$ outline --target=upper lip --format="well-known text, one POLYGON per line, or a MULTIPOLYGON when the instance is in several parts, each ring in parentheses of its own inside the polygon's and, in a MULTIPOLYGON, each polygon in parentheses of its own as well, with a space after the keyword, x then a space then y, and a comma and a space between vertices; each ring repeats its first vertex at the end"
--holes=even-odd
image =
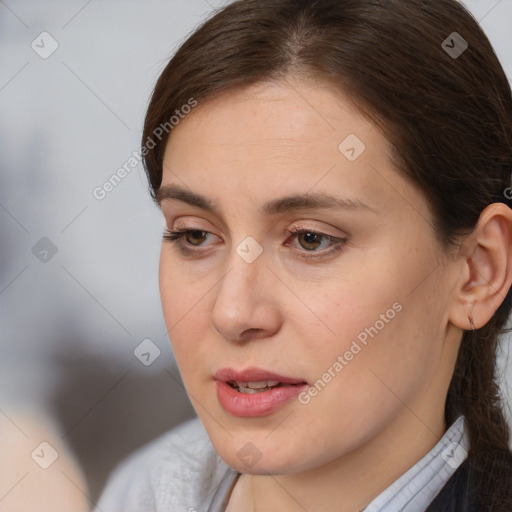
POLYGON ((250 382, 273 381, 277 381, 288 384, 302 384, 306 382, 301 379, 285 376, 263 369, 255 367, 251 367, 243 370, 235 370, 231 368, 223 368, 218 370, 214 375, 215 380, 226 382, 250 382))

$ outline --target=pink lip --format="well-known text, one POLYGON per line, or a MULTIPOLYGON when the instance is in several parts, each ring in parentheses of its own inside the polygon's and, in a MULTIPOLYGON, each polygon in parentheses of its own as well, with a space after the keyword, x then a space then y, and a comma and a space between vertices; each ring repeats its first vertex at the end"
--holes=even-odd
POLYGON ((216 372, 214 376, 217 386, 217 395, 220 405, 231 415, 239 417, 256 417, 270 414, 298 396, 303 390, 307 388, 307 384, 302 380, 284 376, 258 368, 250 368, 240 371, 236 371, 230 368, 225 368, 216 372), (269 390, 251 394, 241 393, 227 383, 232 381, 245 382, 255 382, 265 380, 274 380, 288 385, 275 388, 269 390))
POLYGON ((301 384, 306 382, 302 379, 298 379, 280 375, 260 368, 251 367, 244 370, 239 371, 229 368, 224 368, 217 371, 214 375, 214 379, 219 381, 226 382, 234 381, 243 382, 255 382, 267 380, 275 380, 287 384, 301 384))

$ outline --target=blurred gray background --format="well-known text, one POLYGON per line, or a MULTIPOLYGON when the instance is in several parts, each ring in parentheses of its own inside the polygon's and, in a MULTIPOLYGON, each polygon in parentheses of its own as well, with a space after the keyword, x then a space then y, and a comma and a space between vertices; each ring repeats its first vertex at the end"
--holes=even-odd
MULTIPOLYGON (((143 116, 153 84, 176 47, 212 10, 228 2, 218 0, 45 0, 0 0, 0 8, 0 220, 0 323, 1 327, 0 388, 0 413, 14 421, 18 411, 27 411, 53 421, 63 441, 69 443, 86 475, 90 500, 95 502, 111 467, 132 450, 195 414, 183 390, 171 351, 161 311, 157 279, 160 237, 164 226, 163 219, 151 201, 140 162, 104 199, 95 198, 92 190, 103 185, 139 148, 143 116)), ((472 0, 466 2, 487 33, 509 77, 512 77, 512 0, 472 0)), ((500 360, 503 390, 511 400, 512 366, 506 356, 500 360)))

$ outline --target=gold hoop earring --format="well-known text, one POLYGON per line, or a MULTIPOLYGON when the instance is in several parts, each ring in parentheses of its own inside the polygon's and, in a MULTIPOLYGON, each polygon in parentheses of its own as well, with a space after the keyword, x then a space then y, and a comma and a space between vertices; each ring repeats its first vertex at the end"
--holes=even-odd
POLYGON ((475 326, 471 315, 468 315, 468 319, 472 328, 473 331, 475 331, 475 326))

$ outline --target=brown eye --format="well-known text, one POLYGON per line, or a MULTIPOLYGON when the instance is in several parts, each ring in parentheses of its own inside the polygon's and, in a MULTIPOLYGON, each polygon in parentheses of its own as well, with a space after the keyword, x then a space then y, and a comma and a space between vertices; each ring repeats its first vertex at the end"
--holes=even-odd
POLYGON ((319 261, 325 258, 332 256, 343 248, 349 239, 336 237, 304 228, 299 226, 292 228, 289 232, 292 237, 297 239, 299 247, 303 248, 298 250, 300 259, 301 258, 312 261, 315 260, 319 261), (322 246, 325 241, 326 245, 322 246))
MULTIPOLYGON (((204 243, 208 238, 211 233, 207 231, 195 229, 177 229, 173 231, 166 229, 163 235, 163 239, 176 244, 181 249, 185 251, 189 248, 199 247, 209 245, 204 243)), ((196 250, 195 248, 190 250, 196 250)))
POLYGON ((297 234, 297 238, 302 247, 306 249, 311 250, 317 249, 320 244, 321 246, 321 239, 323 235, 316 233, 308 231, 304 231, 297 234))
POLYGON ((208 233, 209 232, 197 230, 190 230, 185 233, 185 240, 192 245, 201 245, 207 237, 208 233))

